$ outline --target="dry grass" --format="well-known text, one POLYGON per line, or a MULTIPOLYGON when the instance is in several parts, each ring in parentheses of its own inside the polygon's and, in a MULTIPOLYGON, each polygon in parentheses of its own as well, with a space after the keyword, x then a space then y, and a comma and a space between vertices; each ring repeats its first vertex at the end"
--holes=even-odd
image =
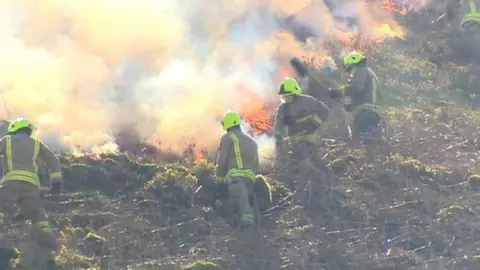
MULTIPOLYGON (((212 207, 214 192, 205 191, 202 198, 193 199, 197 183, 211 187, 213 164, 206 162, 195 165, 168 153, 163 153, 164 164, 147 164, 142 153, 133 151, 134 157, 120 156, 72 158, 63 157, 68 195, 47 197, 47 210, 59 233, 60 251, 58 257, 62 269, 249 269, 276 270, 281 269, 328 270, 447 269, 469 270, 478 268, 480 214, 478 189, 480 180, 480 115, 465 105, 476 81, 470 78, 468 68, 457 64, 439 65, 432 56, 446 32, 428 36, 413 32, 407 41, 388 42, 372 48, 371 65, 382 79, 390 154, 373 156, 363 149, 355 149, 338 140, 327 140, 319 150, 319 169, 327 165, 331 179, 327 183, 317 178, 311 186, 316 199, 308 207, 302 203, 303 192, 298 191, 298 196, 291 196, 296 176, 284 171, 275 171, 267 176, 273 188, 273 207, 264 213, 259 231, 248 234, 232 229, 228 220, 216 214, 212 207), (425 36, 430 37, 428 44, 423 44, 425 36)), ((25 255, 29 255, 31 243, 26 236, 17 242, 25 255)), ((9 227, 11 236, 25 235, 29 226, 9 227)), ((36 270, 25 260, 16 269, 36 270)), ((404 17, 406 23, 419 22, 418 17, 404 17)), ((193 154, 189 147, 186 156, 193 154)))

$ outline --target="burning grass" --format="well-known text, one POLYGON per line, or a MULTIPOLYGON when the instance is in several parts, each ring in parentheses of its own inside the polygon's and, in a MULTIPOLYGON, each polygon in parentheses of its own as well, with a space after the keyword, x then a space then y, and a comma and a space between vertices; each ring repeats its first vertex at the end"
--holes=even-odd
MULTIPOLYGON (((341 141, 327 140, 318 152, 335 178, 327 186, 317 178, 312 186, 317 195, 313 206, 302 205, 300 196, 291 196, 295 175, 274 171, 266 176, 273 188, 273 206, 264 212, 261 229, 253 235, 243 234, 231 228, 228 219, 224 219, 212 209, 216 192, 212 189, 214 165, 206 160, 196 164, 186 161, 174 163, 148 164, 127 156, 104 156, 96 158, 66 156, 62 158, 68 193, 60 196, 47 196, 47 208, 53 223, 60 233, 59 242, 60 248, 59 257, 60 269, 84 268, 99 269, 109 268, 136 269, 216 269, 232 268, 253 269, 292 269, 300 267, 304 269, 382 269, 426 266, 437 269, 443 266, 452 269, 473 269, 476 262, 476 230, 480 209, 476 206, 479 168, 470 155, 480 149, 479 143, 465 144, 478 129, 478 115, 453 106, 446 120, 427 110, 399 109, 389 111, 391 134, 392 154, 387 156, 379 155, 372 159, 363 149, 350 148, 341 141), (443 130, 443 124, 456 122, 454 129, 463 129, 465 133, 452 134, 443 130), (206 187, 200 191, 196 190, 199 183, 206 187)), ((27 237, 17 243, 24 253, 18 269, 36 269, 25 265, 30 261, 27 237)), ((11 235, 26 233, 28 228, 11 227, 11 235)))
MULTIPOLYGON (((478 264, 478 227, 480 210, 478 206, 480 135, 480 115, 464 105, 466 95, 460 95, 450 89, 466 89, 473 83, 466 81, 467 69, 456 65, 444 68, 446 82, 441 80, 430 62, 413 58, 395 49, 395 42, 367 43, 366 52, 373 52, 370 63, 384 83, 383 94, 386 101, 387 135, 391 149, 391 154, 371 156, 365 149, 350 148, 343 140, 325 140, 319 151, 319 168, 327 167, 332 180, 326 183, 317 178, 312 185, 315 198, 313 207, 303 204, 302 192, 295 192, 295 176, 287 165, 266 175, 273 189, 273 206, 263 213, 261 228, 252 235, 243 234, 231 228, 228 217, 221 216, 213 207, 218 192, 214 183, 214 153, 208 153, 190 141, 181 155, 149 144, 126 140, 123 144, 125 155, 62 156, 67 193, 60 196, 46 196, 47 211, 59 234, 59 269, 273 269, 400 269, 415 268, 438 269, 474 269, 478 264)), ((278 101, 260 102, 261 98, 243 88, 251 102, 242 105, 241 112, 255 134, 268 134, 271 130, 271 118, 278 101)), ((16 269, 35 269, 30 263, 35 252, 27 237, 23 237, 16 243, 23 254, 16 269)), ((11 226, 6 233, 13 236, 28 236, 28 226, 11 226)), ((392 27, 381 26, 382 31, 390 31, 392 27)))

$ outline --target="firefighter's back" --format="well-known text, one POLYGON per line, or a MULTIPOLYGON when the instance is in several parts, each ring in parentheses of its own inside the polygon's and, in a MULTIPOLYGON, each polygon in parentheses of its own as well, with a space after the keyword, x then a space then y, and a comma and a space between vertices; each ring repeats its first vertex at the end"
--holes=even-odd
POLYGON ((328 115, 328 107, 321 102, 323 111, 318 111, 318 103, 320 102, 313 97, 309 95, 297 95, 293 103, 285 103, 285 113, 287 120, 289 129, 288 130, 288 135, 293 136, 298 133, 307 130, 306 123, 298 120, 318 113, 320 118, 326 118, 328 115))
POLYGON ((39 165, 37 164, 38 152, 39 151, 38 146, 36 148, 36 140, 33 138, 25 134, 14 134, 9 136, 12 145, 8 148, 8 139, 6 142, 6 154, 4 162, 8 163, 3 165, 8 169, 10 165, 12 170, 17 170, 28 171, 34 173, 39 169, 35 167, 39 165), (9 166, 8 162, 12 162, 9 166))
POLYGON ((360 89, 352 94, 351 99, 352 99, 351 103, 353 108, 362 104, 369 103, 375 104, 379 102, 378 101, 380 94, 379 83, 378 79, 373 71, 367 66, 363 66, 355 68, 355 72, 359 72, 366 73, 367 80, 363 86, 358 86, 360 89))
POLYGON ((229 133, 227 136, 230 136, 233 142, 233 149, 231 149, 230 158, 228 165, 229 169, 240 169, 251 170, 255 176, 258 172, 258 147, 255 141, 247 134, 238 129, 229 133))

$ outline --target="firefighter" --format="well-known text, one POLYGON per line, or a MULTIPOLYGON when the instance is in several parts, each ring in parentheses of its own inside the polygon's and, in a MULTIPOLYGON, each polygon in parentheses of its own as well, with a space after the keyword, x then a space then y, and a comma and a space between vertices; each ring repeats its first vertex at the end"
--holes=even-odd
POLYGON ((478 51, 480 48, 480 14, 478 10, 480 7, 480 0, 445 0, 445 12, 447 20, 454 22, 448 26, 452 31, 451 39, 443 44, 442 49, 444 54, 448 56, 451 55, 456 59, 458 58, 467 60, 477 64, 480 64, 478 60, 478 51), (472 53, 477 56, 472 57, 472 53))
MULTIPOLYGON (((480 32, 480 14, 477 10, 477 8, 480 8, 480 0, 446 0, 445 6, 447 18, 450 20, 457 20, 461 28, 468 32, 468 31, 472 30, 475 32, 480 32)), ((475 36, 479 36, 477 33, 475 36)), ((470 34, 474 34, 473 32, 470 34)))
POLYGON ((277 154, 281 155, 285 153, 285 140, 288 136, 288 141, 294 145, 299 145, 306 144, 308 149, 318 144, 317 132, 322 122, 328 118, 329 114, 329 109, 325 104, 317 100, 311 96, 302 94, 302 88, 294 78, 286 77, 281 83, 278 94, 282 97, 282 102, 277 109, 274 124, 274 132, 277 154))
POLYGON ((373 137, 379 139, 382 137, 381 132, 381 113, 378 105, 378 101, 381 97, 379 91, 379 79, 372 70, 368 67, 366 57, 361 53, 354 51, 347 55, 344 59, 344 67, 350 75, 347 85, 338 89, 330 89, 330 98, 340 98, 345 96, 345 107, 348 112, 353 112, 352 137, 356 140, 362 136, 373 137))
POLYGON ((254 210, 251 205, 249 199, 253 191, 255 178, 259 169, 259 164, 258 147, 255 141, 247 134, 242 131, 240 126, 242 121, 240 114, 234 111, 225 113, 222 120, 223 129, 227 132, 221 137, 217 159, 216 176, 222 182, 227 184, 228 188, 229 197, 234 204, 240 216, 240 227, 242 230, 246 228, 255 226, 255 219, 254 210))
POLYGON ((274 133, 277 158, 281 162, 287 154, 287 142, 292 151, 294 164, 298 171, 297 175, 300 186, 308 184, 313 174, 317 175, 316 166, 311 160, 317 155, 318 136, 318 132, 322 122, 326 121, 330 112, 327 106, 323 103, 308 95, 301 94, 302 88, 294 78, 287 77, 281 82, 278 94, 282 97, 282 102, 277 109, 274 124, 274 133))
POLYGON ((32 131, 32 126, 29 121, 23 118, 18 118, 9 124, 7 134, 0 141, 0 153, 3 157, 3 177, 0 183, 0 222, 2 225, 11 219, 15 211, 14 205, 17 204, 23 217, 32 222, 32 238, 38 245, 44 255, 45 263, 48 269, 55 269, 55 257, 56 241, 44 210, 44 203, 41 197, 40 181, 38 176, 39 164, 41 160, 47 164, 51 172, 50 177, 52 182, 51 193, 56 194, 60 193, 62 178, 60 162, 54 153, 48 147, 38 140, 31 137, 32 131))
POLYGON ((325 138, 333 138, 348 137, 348 126, 346 116, 347 115, 342 101, 338 99, 331 99, 329 96, 329 88, 338 88, 337 79, 340 79, 340 74, 341 70, 336 68, 339 66, 336 62, 344 61, 342 59, 338 60, 330 58, 325 61, 323 68, 314 72, 310 71, 306 64, 295 57, 290 60, 291 65, 295 71, 297 76, 301 78, 299 82, 305 94, 307 94, 322 102, 329 108, 330 112, 329 120, 325 124, 326 129, 328 129, 328 133, 324 134, 325 138))

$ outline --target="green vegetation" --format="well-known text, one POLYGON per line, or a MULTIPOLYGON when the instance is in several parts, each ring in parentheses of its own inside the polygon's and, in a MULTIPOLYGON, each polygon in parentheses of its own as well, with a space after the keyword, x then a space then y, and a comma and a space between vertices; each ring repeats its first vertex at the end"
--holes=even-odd
MULTIPOLYGON (((308 208, 293 193, 295 175, 274 170, 265 177, 272 188, 272 206, 264 212, 259 232, 248 236, 232 229, 228 218, 218 214, 213 206, 216 198, 224 199, 228 196, 215 186, 214 165, 206 160, 196 164, 185 162, 159 164, 143 163, 127 155, 100 157, 62 157, 66 188, 70 193, 59 196, 46 196, 47 211, 58 232, 59 253, 57 257, 61 269, 191 269, 263 269, 267 270, 290 269, 477 269, 479 261, 478 244, 480 217, 477 191, 480 187, 480 114, 470 108, 470 99, 478 84, 465 67, 453 65, 439 69, 437 65, 394 49, 394 42, 377 45, 371 64, 384 83, 385 113, 391 154, 370 156, 364 149, 351 148, 340 142, 326 140, 319 154, 333 175, 329 181, 320 178, 313 184, 314 200, 308 208)), ((40 269, 28 264, 35 253, 27 237, 19 237, 16 243, 21 253, 20 257, 8 252, 0 252, 0 261, 12 260, 16 262, 12 269, 40 269)), ((26 236, 29 230, 20 226, 11 229, 11 236, 26 236)))

